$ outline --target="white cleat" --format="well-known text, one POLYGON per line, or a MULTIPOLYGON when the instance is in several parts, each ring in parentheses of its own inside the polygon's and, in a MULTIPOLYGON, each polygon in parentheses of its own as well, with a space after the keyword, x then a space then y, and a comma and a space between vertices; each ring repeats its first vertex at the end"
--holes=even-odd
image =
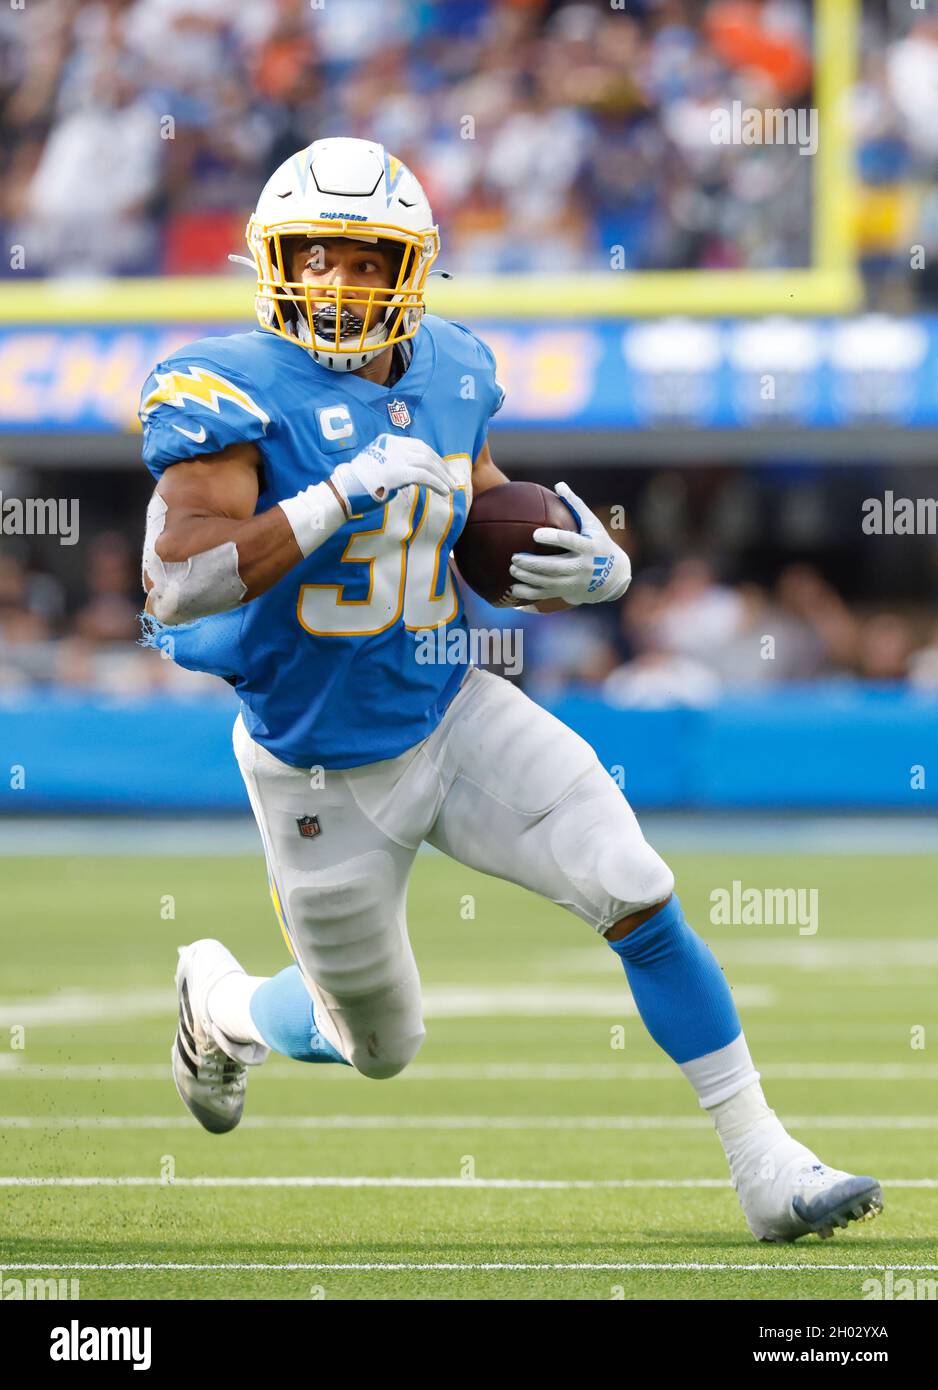
POLYGON ((747 1148, 747 1158, 740 1157, 734 1165, 733 1180, 742 1209, 752 1234, 761 1241, 780 1243, 791 1242, 811 1232, 825 1239, 852 1221, 873 1219, 884 1207, 880 1183, 872 1177, 856 1176, 826 1166, 809 1150, 786 1135, 767 1150, 757 1153, 758 1145, 747 1148))
POLYGON ((240 1043, 228 1038, 211 1022, 206 1004, 210 989, 222 977, 242 968, 232 954, 217 940, 203 939, 180 948, 176 973, 179 1019, 172 1055, 173 1077, 181 1099, 202 1126, 212 1133, 222 1133, 232 1130, 239 1122, 243 1113, 248 1067, 266 1059, 269 1050, 255 1043, 240 1043))

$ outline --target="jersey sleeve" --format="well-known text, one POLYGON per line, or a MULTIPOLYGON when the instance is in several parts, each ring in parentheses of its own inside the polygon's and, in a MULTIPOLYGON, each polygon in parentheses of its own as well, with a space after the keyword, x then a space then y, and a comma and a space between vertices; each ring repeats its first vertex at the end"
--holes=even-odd
POLYGON ((486 441, 490 420, 502 407, 505 397, 505 392, 496 375, 497 367, 495 356, 490 346, 464 325, 454 322, 452 326, 462 332, 471 342, 471 352, 477 367, 475 374, 475 397, 480 407, 472 456, 474 462, 486 441))
POLYGON ((254 442, 264 439, 270 423, 270 416, 257 399, 256 390, 240 371, 207 355, 185 350, 156 365, 142 389, 139 415, 143 432, 143 461, 157 480, 169 465, 219 451, 235 443, 254 442))
POLYGON ((479 339, 478 341, 486 357, 491 376, 489 384, 490 397, 488 407, 488 417, 485 423, 485 431, 487 434, 488 421, 501 410, 505 397, 505 389, 496 377, 497 367, 495 356, 488 344, 479 339))

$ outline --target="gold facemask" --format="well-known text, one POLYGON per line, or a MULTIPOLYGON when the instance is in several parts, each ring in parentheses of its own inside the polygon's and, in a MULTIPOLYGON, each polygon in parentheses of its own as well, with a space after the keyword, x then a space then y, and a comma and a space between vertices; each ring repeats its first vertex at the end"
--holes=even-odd
POLYGON ((339 356, 382 348, 413 338, 425 309, 424 288, 428 273, 439 252, 439 239, 435 228, 419 234, 393 224, 351 220, 295 221, 264 225, 251 218, 245 235, 257 272, 255 311, 261 327, 294 342, 339 356), (284 244, 292 238, 318 239, 330 236, 395 243, 403 248, 394 286, 319 285, 289 279, 290 267, 284 244), (301 320, 309 327, 310 341, 305 343, 298 330, 301 320))

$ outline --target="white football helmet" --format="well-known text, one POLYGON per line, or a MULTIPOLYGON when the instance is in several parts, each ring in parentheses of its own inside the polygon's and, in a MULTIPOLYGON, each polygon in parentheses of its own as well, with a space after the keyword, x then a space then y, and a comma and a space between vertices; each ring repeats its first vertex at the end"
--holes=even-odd
POLYGON ((413 337, 424 311, 424 283, 439 252, 439 237, 426 196, 414 175, 379 144, 351 137, 318 140, 282 164, 266 183, 245 233, 257 274, 256 315, 261 326, 303 346, 321 365, 336 371, 355 371, 386 347, 413 337), (402 246, 396 281, 388 289, 340 284, 324 296, 322 287, 289 279, 290 265, 283 243, 297 237, 319 241, 329 234, 374 243, 388 241, 402 246))

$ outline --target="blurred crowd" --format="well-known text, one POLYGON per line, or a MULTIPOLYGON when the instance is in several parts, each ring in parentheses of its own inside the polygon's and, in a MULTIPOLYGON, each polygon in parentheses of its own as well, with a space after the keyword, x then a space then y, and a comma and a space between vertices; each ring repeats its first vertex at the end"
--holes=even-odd
MULTIPOLYGON (((711 113, 733 106, 809 108, 813 100, 812 5, 804 0, 459 0, 79 0, 34 0, 0 8, 0 220, 11 253, 0 261, 0 275, 226 272, 262 182, 282 160, 317 137, 345 134, 382 140, 422 178, 444 233, 444 267, 472 272, 538 271, 560 274, 607 267, 616 253, 628 268, 774 268, 808 262, 812 163, 792 146, 713 144, 711 113)), ((725 689, 825 679, 897 683, 938 691, 938 631, 914 611, 849 604, 818 570, 804 564, 779 563, 771 580, 727 582, 687 535, 671 552, 642 557, 631 593, 621 607, 532 619, 526 626, 522 683, 538 694, 577 684, 629 705, 705 704, 725 689)), ((854 215, 871 294, 882 305, 938 302, 938 19, 903 0, 864 0, 859 78, 851 113, 862 187, 854 215), (909 274, 910 248, 921 245, 921 274, 909 274)), ((128 696, 166 689, 230 699, 225 683, 189 674, 138 644, 139 558, 123 532, 103 529, 80 548, 80 567, 35 568, 28 552, 0 549, 0 693, 40 687, 128 696)), ((754 543, 742 533, 757 513, 743 497, 724 541, 728 555, 754 543)), ((648 491, 645 539, 662 507, 648 491)), ((473 620, 486 627, 505 617, 474 607, 473 620)), ((814 554, 831 550, 831 541, 813 535, 814 554)), ((668 507, 659 529, 676 534, 668 507)))
MULTIPOLYGON (((802 563, 786 565, 771 584, 721 582, 711 561, 692 554, 664 566, 636 567, 636 578, 624 602, 545 617, 491 608, 467 591, 469 623, 485 630, 509 624, 524 628, 520 683, 535 696, 545 697, 571 687, 602 694, 615 704, 635 707, 706 706, 726 691, 826 680, 902 685, 938 696, 938 624, 907 611, 849 605, 816 568, 802 563)), ((80 579, 67 581, 34 567, 9 549, 0 551, 0 699, 44 688, 125 700, 163 692, 208 699, 231 699, 230 687, 217 678, 185 672, 159 652, 137 646, 142 595, 139 585, 139 558, 124 532, 103 531, 82 544, 80 579)))
MULTIPOLYGON (((811 165, 793 145, 720 145, 711 140, 714 109, 811 107, 812 27, 809 0, 449 0, 152 0, 32 0, 0 10, 0 214, 8 244, 24 250, 6 274, 194 273, 227 270, 226 253, 241 250, 244 222, 266 177, 287 155, 320 137, 343 134, 380 139, 421 177, 444 232, 444 263, 450 270, 568 272, 618 263, 630 268, 782 267, 809 261, 811 165)), ((863 188, 857 216, 863 256, 875 284, 918 299, 938 295, 927 254, 938 251, 938 85, 938 21, 906 3, 866 0, 861 76, 853 116, 863 188), (909 276, 911 243, 925 246, 925 274, 909 276)))
POLYGON ((717 701, 724 692, 766 690, 791 684, 828 681, 905 687, 938 696, 938 624, 903 611, 865 610, 849 605, 813 565, 799 563, 785 566, 773 584, 721 583, 711 562, 701 557, 687 557, 664 572, 639 575, 615 616, 595 610, 535 619, 526 635, 526 657, 523 683, 532 694, 547 696, 570 687, 593 690, 617 706, 637 708, 704 707, 717 701))
POLYGON ((81 577, 68 583, 59 572, 35 568, 11 549, 0 550, 0 698, 26 690, 51 689, 129 699, 165 690, 209 698, 230 695, 229 687, 217 679, 184 671, 158 652, 145 650, 137 645, 140 634, 139 615, 143 602, 139 573, 139 558, 124 533, 103 531, 81 545, 81 577))

